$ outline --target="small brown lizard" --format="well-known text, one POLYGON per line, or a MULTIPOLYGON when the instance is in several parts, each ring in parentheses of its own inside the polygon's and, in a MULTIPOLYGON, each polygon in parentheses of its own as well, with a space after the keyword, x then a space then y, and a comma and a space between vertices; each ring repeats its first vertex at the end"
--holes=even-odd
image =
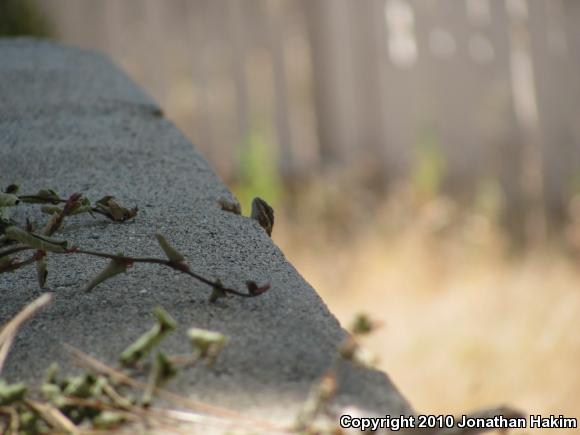
POLYGON ((256 220, 260 225, 260 226, 266 230, 267 234, 271 237, 272 232, 274 223, 274 211, 272 207, 264 200, 256 196, 252 202, 251 218, 256 220))
MULTIPOLYGON (((261 227, 265 229, 268 235, 271 236, 274 223, 274 212, 272 207, 264 200, 256 196, 252 202, 251 218, 257 221, 261 227)), ((241 216, 241 207, 237 201, 232 201, 221 198, 218 201, 218 205, 222 210, 236 214, 241 216)))

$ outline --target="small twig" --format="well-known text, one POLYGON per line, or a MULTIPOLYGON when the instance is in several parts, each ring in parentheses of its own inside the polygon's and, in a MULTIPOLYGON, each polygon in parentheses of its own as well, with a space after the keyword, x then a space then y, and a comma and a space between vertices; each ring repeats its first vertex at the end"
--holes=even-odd
POLYGON ((10 248, 7 249, 3 251, 0 251, 0 258, 6 256, 14 254, 22 251, 35 249, 31 247, 26 245, 17 245, 17 246, 10 248))
POLYGON ((44 307, 51 301, 52 297, 51 293, 45 293, 29 304, 5 325, 0 332, 0 375, 2 372, 3 366, 8 353, 17 331, 23 323, 37 313, 37 311, 44 307))
MULTIPOLYGON (((147 416, 148 411, 132 404, 124 404, 121 402, 127 402, 127 400, 115 392, 117 399, 114 399, 112 403, 108 403, 101 400, 80 398, 76 397, 62 397, 62 404, 66 406, 70 405, 78 407, 92 408, 101 411, 112 411, 121 414, 129 420, 137 421, 137 420, 147 416)), ((110 397, 109 394, 106 395, 110 397)))
MULTIPOLYGON (((176 262, 164 259, 147 257, 131 257, 95 251, 81 249, 75 247, 59 252, 52 252, 56 254, 78 254, 104 258, 130 264, 134 263, 155 264, 168 267, 179 272, 186 274, 211 287, 226 293, 242 297, 254 297, 258 296, 263 292, 250 292, 246 293, 230 288, 224 286, 218 281, 213 281, 206 278, 195 272, 191 271, 188 265, 183 262, 176 262)), ((0 267, 0 273, 11 272, 34 263, 38 260, 41 254, 38 252, 25 261, 12 263, 8 263, 0 267)), ((0 252, 0 257, 22 251, 35 249, 36 248, 24 245, 0 252)))
POLYGON ((186 274, 215 289, 223 291, 223 292, 243 297, 253 297, 258 296, 262 293, 244 293, 231 288, 225 287, 219 282, 210 280, 190 270, 188 265, 182 262, 174 262, 170 260, 146 257, 132 257, 87 250, 76 248, 73 247, 59 254, 79 254, 92 256, 109 259, 130 264, 135 263, 156 264, 168 267, 179 272, 186 274))
POLYGON ((116 407, 125 410, 134 410, 135 406, 127 399, 119 393, 117 392, 115 388, 108 383, 103 386, 103 391, 108 398, 113 402, 116 407))
POLYGON ((63 209, 59 213, 55 214, 43 230, 42 234, 46 236, 51 236, 61 227, 63 222, 66 217, 70 215, 82 196, 80 193, 73 193, 65 202, 63 209))
POLYGON ((25 404, 40 415, 52 428, 70 434, 76 435, 81 433, 77 426, 56 407, 48 403, 43 403, 31 400, 25 400, 25 404))
POLYGON ((62 198, 54 198, 50 200, 48 200, 44 197, 36 195, 17 195, 19 199, 23 202, 27 202, 36 203, 36 202, 53 204, 55 205, 61 203, 65 203, 68 201, 62 198))
POLYGON ((18 414, 14 408, 15 407, 0 407, 0 414, 8 415, 9 419, 8 427, 5 427, 6 431, 2 430, 2 435, 12 433, 19 434, 19 418, 18 414))
MULTIPOLYGON (((4 265, 5 266, 0 266, 0 273, 11 272, 26 266, 33 264, 45 255, 40 253, 42 251, 38 251, 35 254, 26 260, 19 262, 10 262, 4 265)), ((35 248, 30 248, 33 249, 35 248)))
MULTIPOLYGON (((161 398, 180 406, 193 409, 224 419, 236 420, 240 425, 246 424, 252 427, 280 433, 293 433, 290 429, 278 426, 270 422, 262 420, 247 417, 232 411, 228 410, 189 398, 182 397, 163 388, 155 387, 153 392, 161 398)), ((110 367, 73 346, 65 343, 64 345, 67 350, 73 354, 82 365, 96 372, 107 376, 119 382, 144 391, 147 387, 147 383, 138 380, 110 367)))

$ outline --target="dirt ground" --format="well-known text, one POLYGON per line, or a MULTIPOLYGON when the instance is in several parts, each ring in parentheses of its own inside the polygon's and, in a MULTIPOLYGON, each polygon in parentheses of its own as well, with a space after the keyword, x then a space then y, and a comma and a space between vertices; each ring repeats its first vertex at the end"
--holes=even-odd
MULTIPOLYGON (((384 323, 383 327, 367 339, 366 345, 377 355, 377 365, 389 374, 418 411, 439 414, 460 414, 474 409, 502 404, 512 405, 530 414, 580 417, 580 371, 578 367, 580 354, 580 264, 561 248, 546 245, 534 251, 512 252, 501 232, 488 217, 475 213, 454 219, 448 208, 439 203, 422 207, 421 211, 406 217, 390 203, 374 214, 372 219, 354 219, 355 231, 325 231, 323 221, 310 218, 309 225, 281 214, 274 239, 299 271, 317 290, 342 323, 347 326, 357 312, 364 312, 384 323)), ((572 430, 551 430, 551 433, 576 433, 572 430)))

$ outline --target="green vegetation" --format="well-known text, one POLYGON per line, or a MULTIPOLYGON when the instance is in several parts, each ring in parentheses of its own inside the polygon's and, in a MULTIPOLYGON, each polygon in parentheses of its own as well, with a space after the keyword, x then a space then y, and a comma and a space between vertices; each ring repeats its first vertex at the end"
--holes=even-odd
POLYGON ((441 193, 442 184, 445 174, 446 166, 444 157, 441 151, 439 140, 439 136, 435 130, 431 129, 425 129, 420 136, 415 152, 416 153, 411 170, 411 184, 413 189, 420 199, 429 201, 441 193))
MULTIPOLYGON (((66 198, 62 198, 53 189, 42 189, 31 195, 19 195, 19 186, 12 184, 7 187, 4 192, 0 192, 0 274, 14 271, 32 265, 36 265, 39 288, 44 288, 48 277, 46 258, 47 254, 74 255, 85 255, 109 260, 108 265, 84 287, 86 292, 90 291, 105 281, 125 272, 135 264, 141 263, 154 264, 167 267, 191 277, 211 287, 210 302, 214 301, 229 294, 244 297, 257 297, 269 289, 269 284, 259 285, 250 279, 245 283, 247 291, 243 292, 232 288, 225 287, 219 279, 210 280, 191 270, 184 257, 179 251, 170 245, 162 235, 156 234, 157 241, 168 259, 145 257, 125 257, 122 252, 114 254, 104 252, 84 250, 77 246, 72 246, 65 240, 56 239, 52 236, 60 229, 66 219, 80 214, 101 215, 115 222, 125 222, 135 218, 138 211, 137 207, 129 209, 120 205, 113 196, 106 196, 93 203, 79 193, 75 193, 66 198), (35 224, 31 222, 20 224, 11 218, 11 209, 25 203, 41 205, 41 211, 50 216, 49 221, 41 228, 37 230, 35 224), (34 251, 26 260, 21 260, 15 255, 27 251, 34 251)), ((262 216, 255 217, 270 233, 273 222, 273 212, 270 207, 271 217, 263 222, 259 220, 262 216)))
POLYGON ((276 161, 276 157, 270 145, 264 140, 263 136, 258 130, 254 130, 249 136, 244 146, 240 147, 240 171, 237 182, 233 185, 233 191, 239 199, 242 204, 249 204, 252 198, 258 196, 266 199, 275 209, 282 192, 282 183, 278 171, 278 166, 276 161))
POLYGON ((30 36, 43 37, 49 37, 51 33, 50 25, 36 1, 32 0, 0 0, 0 37, 30 36))
MULTIPOLYGON (((162 387, 184 369, 205 361, 211 366, 226 343, 226 337, 217 332, 193 328, 190 332, 192 352, 185 355, 168 355, 158 348, 164 338, 177 327, 176 322, 160 307, 155 310, 156 322, 152 329, 145 333, 123 351, 119 358, 120 368, 111 368, 76 349, 69 346, 69 350, 87 370, 80 375, 60 377, 58 365, 54 364, 47 369, 44 381, 39 388, 32 388, 22 383, 10 384, 0 377, 0 432, 25 435, 34 435, 52 433, 62 433, 79 434, 83 430, 93 429, 110 431, 127 424, 136 424, 154 426, 166 424, 167 418, 159 408, 156 413, 146 413, 155 395, 169 396, 162 387), (136 379, 147 376, 147 383, 136 379)), ((50 294, 45 294, 24 309, 25 317, 20 314, 0 330, 0 353, 5 354, 20 323, 52 300, 50 294)))

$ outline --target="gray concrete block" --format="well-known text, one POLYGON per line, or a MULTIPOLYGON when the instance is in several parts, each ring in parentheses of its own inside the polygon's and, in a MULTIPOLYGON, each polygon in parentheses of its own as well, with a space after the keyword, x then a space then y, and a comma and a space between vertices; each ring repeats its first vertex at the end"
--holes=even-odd
MULTIPOLYGON (((80 247, 135 255, 164 256, 154 239, 155 232, 161 232, 186 255, 193 269, 211 278, 220 277, 228 286, 241 286, 248 279, 271 283, 272 289, 261 297, 248 299, 232 297, 210 305, 208 287, 185 276, 159 267, 136 265, 129 273, 108 281, 89 294, 80 291, 84 283, 104 266, 102 261, 80 256, 49 256, 49 287, 54 291, 55 301, 24 326, 15 342, 2 376, 10 380, 38 380, 51 361, 75 370, 61 343, 69 343, 109 363, 131 342, 153 324, 152 308, 161 305, 179 321, 181 329, 163 344, 169 352, 188 352, 185 330, 192 326, 217 330, 227 335, 231 340, 213 369, 200 367, 186 371, 170 386, 180 392, 203 400, 240 409, 277 412, 291 416, 307 396, 310 387, 328 368, 345 333, 315 291, 299 274, 254 220, 222 211, 216 204, 219 198, 233 197, 189 141, 162 115, 156 103, 106 58, 98 54, 46 42, 30 40, 0 40, 0 186, 18 182, 27 193, 50 186, 63 195, 78 191, 94 200, 111 193, 127 206, 137 205, 140 210, 136 220, 121 225, 83 215, 70 219, 61 235, 80 247)), ((385 374, 344 363, 339 364, 340 401, 383 414, 410 414, 412 409, 385 374)), ((33 267, 13 274, 0 274, 0 325, 5 322, 39 294, 33 267)), ((46 219, 32 211, 18 212, 35 219, 46 219)))

